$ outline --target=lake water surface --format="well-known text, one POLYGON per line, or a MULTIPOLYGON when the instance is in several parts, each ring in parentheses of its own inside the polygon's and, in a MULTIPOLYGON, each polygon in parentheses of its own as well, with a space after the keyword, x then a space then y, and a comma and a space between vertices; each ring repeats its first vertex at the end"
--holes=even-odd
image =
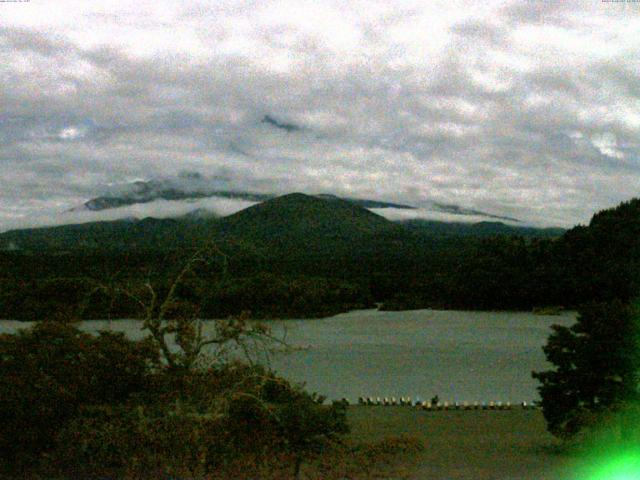
MULTIPOLYGON (((285 377, 296 382, 305 382, 308 389, 335 399, 345 397, 353 401, 360 396, 408 396, 428 399, 436 394, 444 401, 492 401, 529 402, 538 398, 536 381, 531 378, 531 371, 549 368, 541 348, 545 343, 552 324, 570 325, 575 322, 575 312, 556 316, 542 316, 529 313, 418 310, 402 312, 382 312, 373 310, 351 312, 323 319, 270 322, 275 333, 286 334, 287 342, 305 348, 286 354, 275 353, 271 358, 271 366, 285 377)), ((125 332, 131 339, 143 336, 139 321, 119 320, 113 322, 99 321, 82 322, 82 329, 89 331, 112 329, 125 332)), ((30 324, 11 321, 0 321, 0 332, 10 332, 30 324)))

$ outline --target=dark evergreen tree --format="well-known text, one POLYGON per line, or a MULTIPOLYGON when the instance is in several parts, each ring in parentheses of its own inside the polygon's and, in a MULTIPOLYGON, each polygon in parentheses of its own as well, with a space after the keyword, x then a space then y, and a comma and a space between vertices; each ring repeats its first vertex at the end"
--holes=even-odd
POLYGON ((538 389, 541 395, 543 412, 550 432, 561 438, 568 438, 573 436, 603 413, 622 410, 639 399, 638 388, 640 368, 640 335, 638 310, 616 299, 609 303, 593 304, 583 307, 579 312, 577 321, 571 328, 555 325, 546 345, 543 349, 548 360, 555 367, 551 370, 531 374, 542 383, 538 389))

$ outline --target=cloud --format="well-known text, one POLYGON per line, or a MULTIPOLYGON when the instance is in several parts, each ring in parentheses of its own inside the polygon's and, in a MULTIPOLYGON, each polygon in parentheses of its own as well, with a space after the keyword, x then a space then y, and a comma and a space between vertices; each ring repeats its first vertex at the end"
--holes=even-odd
POLYGON ((83 210, 61 211, 53 206, 41 209, 39 212, 26 216, 7 218, 3 226, 3 230, 22 228, 42 227, 65 224, 77 224, 100 221, 109 221, 127 219, 141 219, 149 217, 158 218, 171 218, 183 216, 196 211, 205 211, 218 216, 225 216, 230 215, 255 204, 255 202, 217 197, 210 197, 191 201, 181 201, 159 200, 100 211, 83 210))
POLYGON ((382 1, 322 2, 265 1, 104 2, 58 1, 55 10, 39 2, 0 5, 0 179, 0 229, 74 207, 118 184, 178 176, 187 170, 209 178, 222 175, 237 189, 279 193, 298 191, 368 198, 427 206, 435 201, 522 219, 535 224, 568 226, 587 221, 593 212, 637 195, 639 177, 640 89, 635 62, 640 52, 640 10, 634 4, 500 1, 403 2, 401 6, 382 1))
POLYGON ((297 131, 301 129, 300 127, 296 125, 291 123, 281 122, 275 119, 269 115, 265 115, 262 120, 262 123, 265 123, 288 132, 292 132, 297 131))
POLYGON ((83 130, 76 127, 68 127, 64 128, 59 132, 58 137, 63 140, 73 140, 84 137, 85 133, 83 130))
POLYGON ((605 133, 593 135, 591 139, 592 144, 598 149, 601 154, 610 157, 620 159, 624 158, 624 154, 617 147, 617 142, 616 137, 613 133, 606 132, 605 133))
MULTIPOLYGON (((457 214, 444 212, 426 208, 410 210, 393 208, 381 208, 379 209, 370 209, 375 213, 393 221, 403 221, 417 219, 432 220, 436 221, 462 223, 474 223, 490 221, 498 221, 484 215, 472 214, 457 214)), ((499 222, 516 226, 522 225, 518 222, 504 219, 499 222)))

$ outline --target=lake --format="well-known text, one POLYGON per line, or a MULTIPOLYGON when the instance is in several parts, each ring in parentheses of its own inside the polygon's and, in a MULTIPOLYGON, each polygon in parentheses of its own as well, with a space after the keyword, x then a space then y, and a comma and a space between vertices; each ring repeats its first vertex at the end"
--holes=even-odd
MULTIPOLYGON (((545 316, 522 312, 479 312, 423 310, 399 312, 382 312, 375 310, 352 311, 325 319, 279 321, 271 322, 274 332, 281 335, 285 333, 288 343, 304 347, 288 354, 275 353, 271 357, 271 366, 285 377, 296 382, 305 382, 308 389, 335 399, 345 397, 353 401, 360 396, 408 396, 428 399, 437 394, 443 401, 509 401, 513 403, 537 399, 536 382, 531 376, 531 370, 543 370, 549 367, 541 350, 554 323, 568 326, 575 322, 575 313, 568 312, 558 316, 545 316)), ((141 338, 140 321, 119 320, 109 323, 102 321, 82 322, 82 328, 87 331, 110 329, 124 332, 131 338, 141 338)), ((0 321, 0 332, 9 332, 30 324, 11 321, 0 321)))

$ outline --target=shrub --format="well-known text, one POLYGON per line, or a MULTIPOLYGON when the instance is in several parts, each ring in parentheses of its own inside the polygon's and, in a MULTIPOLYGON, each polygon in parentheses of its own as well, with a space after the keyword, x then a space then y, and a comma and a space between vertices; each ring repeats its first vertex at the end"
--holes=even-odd
POLYGON ((323 398, 292 385, 262 367, 230 362, 206 369, 180 369, 160 364, 158 350, 148 341, 129 341, 122 334, 102 333, 94 337, 67 323, 43 322, 16 334, 0 336, 0 448, 4 464, 0 470, 11 476, 41 475, 46 478, 60 476, 72 478, 138 478, 218 476, 243 474, 251 478, 264 478, 274 472, 298 472, 302 461, 321 451, 347 429, 344 405, 323 406, 323 398))
POLYGON ((40 456, 52 449, 55 434, 77 415, 81 406, 108 403, 119 404, 144 391, 149 383, 151 366, 158 363, 158 354, 148 342, 136 342, 128 340, 121 334, 105 333, 95 336, 80 332, 76 327, 70 324, 51 322, 42 322, 28 330, 21 330, 16 335, 0 334, 0 451, 8 466, 19 469, 22 464, 37 461, 40 456))
POLYGON ((216 421, 208 417, 184 411, 125 406, 87 407, 63 429, 57 437, 56 448, 48 467, 50 473, 71 478, 159 478, 166 477, 194 478, 204 475, 207 461, 207 450, 219 435, 220 428, 216 421))

